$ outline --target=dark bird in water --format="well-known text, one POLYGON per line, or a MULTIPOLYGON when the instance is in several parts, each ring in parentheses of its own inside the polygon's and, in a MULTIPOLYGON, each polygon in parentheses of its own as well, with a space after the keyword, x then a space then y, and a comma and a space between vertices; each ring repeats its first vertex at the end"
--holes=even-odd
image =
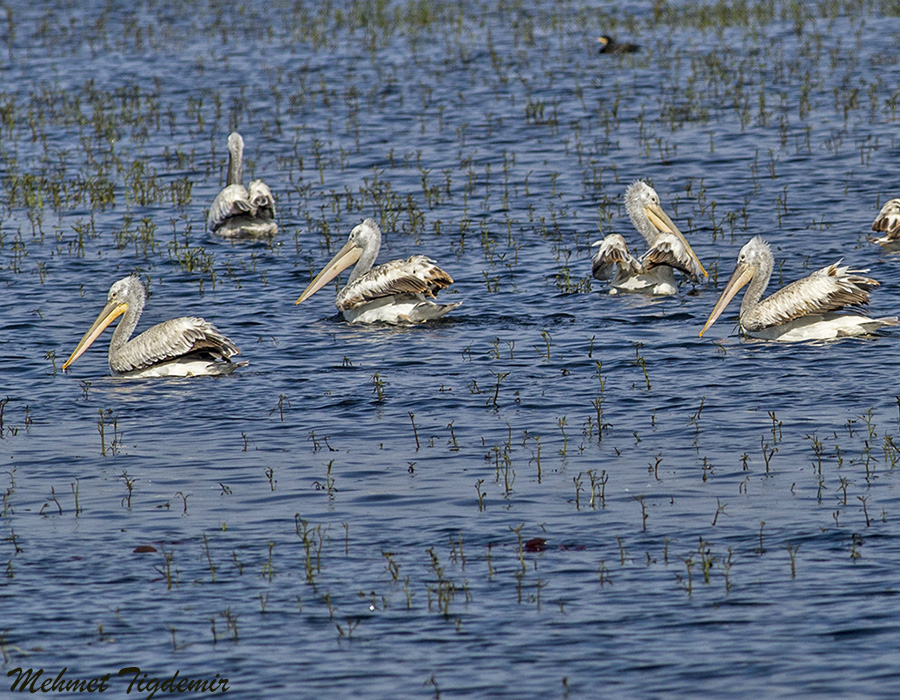
POLYGON ((597 39, 600 45, 599 53, 604 54, 618 54, 633 53, 638 51, 640 47, 638 44, 630 43, 617 43, 611 36, 603 35, 597 39))

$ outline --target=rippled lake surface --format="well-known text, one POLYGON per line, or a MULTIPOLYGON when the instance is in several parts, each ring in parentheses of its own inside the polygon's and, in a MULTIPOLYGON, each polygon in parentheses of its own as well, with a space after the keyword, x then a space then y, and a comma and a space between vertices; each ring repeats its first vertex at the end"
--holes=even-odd
POLYGON ((7 3, 1 20, 0 423, 0 620, 4 697, 19 667, 84 679, 110 674, 110 694, 125 698, 132 666, 151 678, 228 679, 228 695, 241 698, 896 697, 898 686, 900 554, 898 331, 889 328, 877 338, 788 346, 743 340, 734 331, 737 301, 702 339, 697 337, 745 241, 762 233, 776 252, 773 288, 842 258, 883 282, 872 294, 872 315, 900 313, 899 258, 869 241, 869 226, 883 202, 899 194, 897 4, 872 0, 824 2, 408 2, 130 3, 7 3), (250 364, 227 378, 129 381, 108 376, 105 336, 64 374, 59 367, 99 311, 111 282, 133 271, 143 276, 151 293, 139 330, 177 315, 203 315, 232 337, 250 364), (331 286, 297 307, 293 302, 358 222, 374 216, 386 231, 381 260, 425 252, 456 279, 442 297, 464 304, 441 322, 413 328, 351 327, 336 314, 331 286), (626 185, 649 179, 711 274, 668 299, 611 296, 590 274, 590 242, 611 231, 636 239, 621 202, 626 185), (227 242, 205 232, 206 210, 224 182, 227 134, 234 128, 246 139, 246 178, 263 177, 277 195, 279 234, 270 242, 227 242), (635 55, 598 55, 600 33, 641 44, 635 55))

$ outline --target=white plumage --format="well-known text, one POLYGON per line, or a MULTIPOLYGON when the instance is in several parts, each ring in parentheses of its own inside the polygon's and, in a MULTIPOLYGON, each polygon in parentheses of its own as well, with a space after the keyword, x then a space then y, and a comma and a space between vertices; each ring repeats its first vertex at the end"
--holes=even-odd
POLYGON ((381 246, 381 231, 375 220, 367 219, 352 230, 347 243, 318 274, 297 300, 298 304, 311 296, 350 265, 356 263, 346 285, 338 291, 335 304, 348 322, 355 323, 382 322, 396 324, 415 323, 439 318, 462 303, 441 304, 431 301, 439 291, 453 283, 452 278, 429 258, 422 255, 414 255, 406 259, 395 260, 373 267, 381 246))
POLYGON ((877 281, 863 275, 867 270, 852 270, 837 263, 824 267, 762 299, 762 295, 769 282, 774 265, 774 257, 769 246, 763 238, 756 236, 741 249, 735 270, 700 333, 701 336, 717 319, 740 289, 749 283, 740 307, 739 325, 747 336, 789 342, 808 340, 828 340, 843 337, 871 334, 882 327, 899 323, 896 317, 872 318, 862 313, 860 307, 868 304, 870 290, 880 285, 877 281))
POLYGON ((115 374, 132 377, 221 375, 230 373, 247 362, 233 363, 230 358, 241 353, 237 347, 212 324, 200 317, 179 317, 153 326, 131 340, 145 303, 146 293, 143 283, 136 276, 129 276, 114 283, 109 290, 106 305, 63 365, 65 370, 86 351, 108 325, 119 316, 124 315, 113 334, 109 349, 109 367, 115 374))
POLYGON ((886 202, 873 222, 871 227, 873 231, 885 234, 873 240, 874 242, 886 248, 895 248, 900 247, 900 199, 895 198, 886 202))
POLYGON ((226 185, 216 197, 208 213, 207 225, 210 231, 229 238, 270 236, 277 233, 278 228, 274 220, 276 214, 274 198, 270 189, 261 179, 251 181, 246 189, 242 183, 243 167, 242 158, 244 143, 242 138, 238 132, 232 132, 228 139, 229 161, 226 185))
POLYGON ((674 274, 677 269, 693 281, 708 275, 684 236, 660 205, 658 196, 654 189, 640 179, 628 187, 625 196, 626 210, 632 223, 645 240, 649 249, 638 259, 629 252, 624 238, 618 234, 611 234, 591 245, 598 248, 592 260, 592 273, 595 278, 610 281, 610 294, 623 293, 641 293, 660 296, 677 294, 677 282, 674 274))

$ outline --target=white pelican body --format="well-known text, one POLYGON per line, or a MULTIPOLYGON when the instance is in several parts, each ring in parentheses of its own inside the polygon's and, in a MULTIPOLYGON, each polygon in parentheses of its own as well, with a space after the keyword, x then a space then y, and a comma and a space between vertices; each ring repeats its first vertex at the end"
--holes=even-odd
POLYGON ((891 199, 883 206, 871 227, 873 231, 881 232, 885 235, 874 239, 874 242, 888 249, 895 249, 900 248, 900 199, 891 199))
POLYGON ((592 275, 598 279, 610 279, 610 294, 623 293, 640 293, 658 296, 670 296, 677 293, 675 270, 679 270, 694 281, 708 275, 684 236, 660 205, 658 196, 654 189, 642 181, 636 181, 626 189, 625 200, 626 210, 632 223, 650 247, 639 259, 631 255, 622 236, 618 234, 612 234, 592 243, 599 247, 592 260, 592 275))
POLYGON ((143 283, 136 276, 129 276, 114 283, 110 288, 106 305, 63 365, 64 371, 86 351, 108 325, 119 316, 125 314, 114 331, 109 348, 109 366, 113 373, 128 377, 191 376, 227 374, 247 362, 233 363, 230 358, 241 353, 237 347, 212 324, 199 317, 181 317, 158 324, 130 340, 144 307, 146 293, 143 283))
POLYGON ((381 231, 375 220, 367 219, 352 230, 347 243, 318 274, 297 300, 297 304, 308 298, 352 264, 356 263, 347 283, 337 294, 336 305, 346 320, 352 323, 366 323, 381 322, 395 324, 408 324, 436 319, 459 306, 461 302, 442 304, 431 301, 437 292, 453 283, 453 279, 430 259, 421 255, 414 255, 405 260, 398 259, 373 267, 381 242, 381 231))
POLYGON ((747 336, 785 342, 793 342, 811 340, 830 340, 843 337, 871 334, 883 326, 898 325, 897 317, 871 318, 857 310, 868 303, 870 290, 879 285, 878 281, 860 274, 867 271, 851 270, 836 263, 821 269, 780 289, 765 299, 761 299, 774 267, 774 257, 769 246, 763 238, 756 236, 741 249, 735 270, 700 333, 701 336, 716 320, 743 285, 750 283, 742 301, 739 319, 741 329, 747 336))
POLYGON ((244 143, 242 138, 238 132, 232 132, 228 139, 229 162, 226 186, 216 197, 208 213, 207 225, 210 231, 229 238, 271 236, 277 233, 278 227, 274 220, 276 212, 274 198, 270 189, 261 179, 251 181, 247 189, 242 183, 243 167, 242 158, 244 143))
POLYGON ((608 279, 612 276, 609 293, 641 293, 657 296, 670 296, 677 294, 677 283, 674 273, 674 268, 667 265, 658 265, 647 269, 641 261, 633 257, 629 252, 624 238, 618 234, 611 234, 591 245, 599 247, 592 260, 592 275, 598 279, 608 279))

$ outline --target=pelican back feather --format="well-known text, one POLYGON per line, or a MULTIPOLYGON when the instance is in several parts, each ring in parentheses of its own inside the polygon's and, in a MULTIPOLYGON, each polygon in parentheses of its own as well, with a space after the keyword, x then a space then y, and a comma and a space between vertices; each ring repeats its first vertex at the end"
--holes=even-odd
POLYGON ((246 214, 255 215, 255 209, 252 204, 247 190, 242 184, 233 184, 225 187, 216 197, 209 211, 207 223, 209 230, 215 232, 226 223, 229 218, 246 214))
POLYGON ((167 361, 185 358, 189 356, 206 357, 211 361, 220 360, 228 361, 230 357, 241 354, 239 349, 211 323, 199 317, 181 317, 158 324, 130 340, 113 355, 110 356, 110 367, 114 372, 123 373, 143 369, 167 361))
POLYGON ((645 270, 649 271, 655 267, 665 265, 680 271, 694 281, 699 279, 700 271, 694 261, 687 253, 683 245, 675 235, 664 233, 660 233, 653 244, 641 258, 645 270))
POLYGON ((764 300, 745 318, 741 318, 741 324, 745 329, 753 331, 772 326, 780 325, 801 317, 842 310, 851 306, 858 310, 869 303, 869 292, 880 284, 877 280, 863 275, 868 270, 851 270, 834 263, 786 286, 764 300))
POLYGON ((437 292, 453 283, 452 277, 436 265, 434 260, 422 255, 414 255, 405 260, 394 260, 375 267, 341 289, 337 296, 336 305, 341 311, 349 310, 381 298, 398 295, 421 295, 434 298, 437 292))
POLYGON ((892 199, 883 206, 871 227, 873 231, 886 233, 882 240, 892 241, 900 238, 900 199, 892 199))
POLYGON ((257 179, 250 182, 248 187, 249 201, 256 216, 266 217, 271 219, 275 217, 275 202, 274 197, 270 189, 261 179, 257 179))
POLYGON ((606 280, 611 279, 615 273, 615 266, 618 265, 620 270, 626 274, 639 275, 642 269, 639 262, 632 256, 628 250, 624 237, 618 234, 611 234, 600 240, 598 249, 592 259, 592 275, 595 279, 606 280))

